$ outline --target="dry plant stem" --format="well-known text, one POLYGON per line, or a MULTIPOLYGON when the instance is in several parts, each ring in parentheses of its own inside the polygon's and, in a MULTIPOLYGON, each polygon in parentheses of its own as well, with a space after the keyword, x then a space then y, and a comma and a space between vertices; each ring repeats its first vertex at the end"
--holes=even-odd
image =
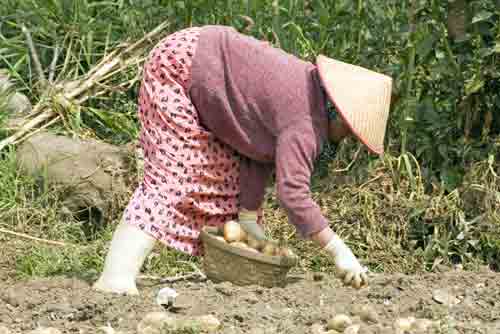
POLYGON ((171 277, 165 277, 165 278, 154 276, 143 275, 139 276, 139 278, 144 279, 146 279, 158 281, 159 284, 170 283, 172 283, 185 280, 196 279, 201 281, 205 281, 207 278, 205 274, 193 263, 188 262, 184 261, 178 261, 184 263, 185 263, 189 265, 193 268, 193 272, 188 274, 171 277))
POLYGON ((49 122, 45 123, 44 125, 37 129, 32 132, 29 133, 25 136, 14 142, 13 144, 16 144, 29 138, 41 131, 45 129, 51 125, 55 123, 61 119, 61 116, 57 116, 49 122))
POLYGON ((353 158, 350 163, 349 163, 347 167, 340 169, 336 169, 332 171, 335 173, 337 173, 349 171, 352 166, 356 161, 358 157, 362 147, 360 144, 359 146, 353 157, 353 158))
POLYGON ((0 229, 0 233, 11 235, 23 238, 40 242, 52 245, 61 246, 66 247, 71 245, 62 242, 43 239, 35 237, 22 233, 20 233, 1 228, 0 229))
POLYGON ((158 281, 158 284, 173 283, 181 281, 191 280, 193 279, 202 280, 202 281, 206 280, 206 276, 205 275, 201 276, 197 273, 191 273, 189 274, 171 277, 166 277, 162 278, 162 277, 143 275, 139 276, 140 277, 138 278, 151 280, 158 281))
POLYGON ((378 175, 362 184, 359 188, 360 189, 377 180, 382 177, 382 175, 378 175))
POLYGON ((160 282, 158 283, 171 283, 183 280, 193 279, 206 280, 207 278, 205 274, 193 263, 185 261, 177 261, 180 263, 184 263, 190 265, 193 270, 193 272, 188 274, 178 276, 162 278, 162 277, 143 275, 139 276, 140 278, 145 279, 156 280, 160 282))
POLYGON ((33 58, 33 60, 36 70, 37 71, 41 81, 45 83, 46 80, 37 52, 32 39, 30 31, 23 24, 22 29, 22 30, 26 37, 27 43, 33 58))
POLYGON ((53 84, 54 77, 55 73, 55 69, 56 67, 59 54, 59 47, 57 44, 54 50, 53 60, 52 60, 49 71, 49 76, 48 80, 50 84, 53 84))
MULTIPOLYGON (((104 57, 99 64, 94 67, 83 80, 76 80, 80 83, 69 90, 62 86, 62 91, 57 95, 52 96, 56 101, 63 106, 68 106, 72 104, 80 104, 87 100, 90 96, 102 95, 102 92, 89 92, 90 89, 98 85, 105 90, 110 90, 102 87, 106 80, 120 73, 129 67, 137 64, 144 60, 143 54, 145 46, 166 29, 168 23, 164 22, 143 37, 143 38, 129 46, 123 46, 104 57)), ((0 151, 9 145, 21 142, 33 129, 59 115, 58 113, 43 102, 39 102, 35 107, 31 116, 33 118, 23 124, 20 129, 10 136, 0 142, 0 151)), ((33 57, 37 59, 36 52, 32 44, 33 57)), ((43 76, 43 72, 40 64, 40 70, 43 76)), ((26 28, 27 37, 29 33, 26 28)))
MULTIPOLYGON (((25 136, 30 130, 43 123, 51 118, 56 115, 52 110, 46 110, 34 118, 23 124, 20 129, 19 129, 12 135, 1 141, 0 142, 0 151, 7 146, 15 143, 21 138, 25 136)), ((37 104, 34 109, 33 114, 37 113, 43 108, 41 104, 37 104)))

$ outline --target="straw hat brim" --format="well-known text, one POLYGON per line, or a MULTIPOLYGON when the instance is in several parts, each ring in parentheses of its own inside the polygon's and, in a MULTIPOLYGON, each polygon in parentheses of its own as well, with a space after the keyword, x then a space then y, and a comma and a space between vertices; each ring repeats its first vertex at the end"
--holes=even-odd
POLYGON ((372 71, 362 67, 349 64, 320 55, 316 59, 320 79, 329 99, 334 105, 338 113, 355 136, 373 153, 380 155, 384 153, 384 141, 391 100, 392 78, 386 75, 372 71))

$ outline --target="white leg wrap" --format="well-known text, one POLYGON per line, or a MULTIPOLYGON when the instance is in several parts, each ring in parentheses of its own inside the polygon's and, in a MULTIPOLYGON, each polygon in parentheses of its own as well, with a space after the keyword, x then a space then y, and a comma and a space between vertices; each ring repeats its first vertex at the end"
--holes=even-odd
POLYGON ((121 223, 114 233, 108 253, 105 262, 103 271, 99 279, 94 285, 94 289, 106 292, 115 293, 136 295, 139 293, 136 285, 136 278, 144 261, 154 246, 156 239, 142 231, 136 227, 125 223, 121 223))

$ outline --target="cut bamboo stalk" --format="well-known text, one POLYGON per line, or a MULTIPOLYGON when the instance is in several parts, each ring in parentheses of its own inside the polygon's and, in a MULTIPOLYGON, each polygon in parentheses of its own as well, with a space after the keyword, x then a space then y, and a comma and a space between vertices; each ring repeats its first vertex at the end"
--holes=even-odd
MULTIPOLYGON (((50 89, 47 93, 34 108, 27 120, 15 133, 0 141, 0 152, 7 146, 19 143, 25 138, 29 138, 31 132, 39 126, 46 122, 50 121, 54 118, 59 115, 46 101, 52 99, 58 104, 66 108, 72 105, 79 105, 90 98, 89 90, 97 86, 101 88, 100 92, 94 93, 91 95, 102 95, 103 91, 107 92, 113 89, 106 86, 105 82, 130 67, 144 61, 144 47, 154 41, 166 28, 169 24, 165 21, 143 37, 143 38, 127 46, 123 45, 107 55, 92 69, 81 79, 54 85, 54 89, 50 89)), ((34 57, 37 57, 33 46, 34 57)), ((41 74, 43 72, 40 65, 41 74)), ((45 76, 41 78, 45 81, 45 76)))
POLYGON ((53 84, 55 72, 56 67, 59 54, 59 46, 57 45, 55 46, 53 58, 50 67, 49 72, 49 76, 48 80, 50 84, 53 84))
POLYGON ((34 45, 31 35, 30 31, 23 24, 22 28, 22 32, 25 34, 27 43, 31 53, 36 70, 41 81, 45 84, 46 80, 39 58, 38 53, 34 45))

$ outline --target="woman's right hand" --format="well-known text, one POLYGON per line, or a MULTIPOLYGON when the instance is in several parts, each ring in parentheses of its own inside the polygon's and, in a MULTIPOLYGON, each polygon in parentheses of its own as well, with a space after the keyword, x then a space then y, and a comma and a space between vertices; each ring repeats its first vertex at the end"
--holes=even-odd
POLYGON ((258 211, 250 211, 242 209, 239 213, 239 217, 238 222, 244 231, 254 239, 260 241, 267 240, 265 233, 261 226, 258 222, 258 211))

